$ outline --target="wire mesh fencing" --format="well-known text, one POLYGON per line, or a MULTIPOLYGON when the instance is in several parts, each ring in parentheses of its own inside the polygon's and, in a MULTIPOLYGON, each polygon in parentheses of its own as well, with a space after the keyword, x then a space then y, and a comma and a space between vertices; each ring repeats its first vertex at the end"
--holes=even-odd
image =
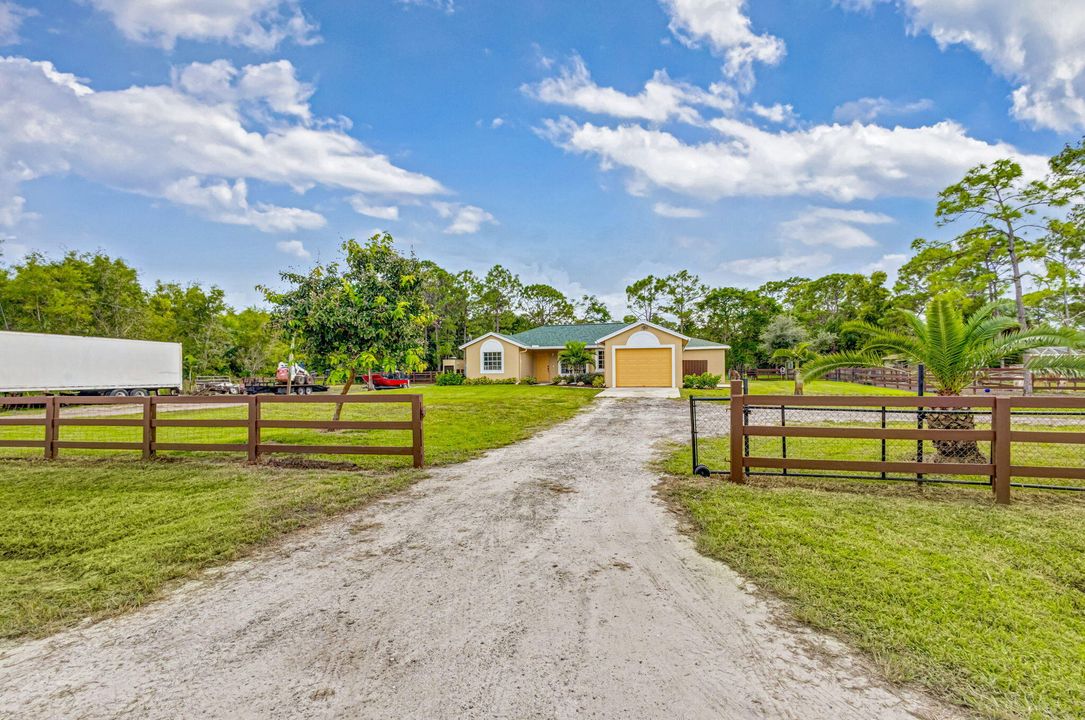
POLYGON ((741 387, 733 384, 731 398, 690 398, 693 471, 699 475, 725 474, 740 482, 747 475, 826 478, 984 486, 994 489, 999 502, 1009 502, 1010 488, 1085 491, 1085 398, 1051 397, 908 397, 839 396, 809 397, 741 395, 741 387))
POLYGON ((423 464, 423 408, 421 395, 396 395, 385 396, 367 395, 339 396, 175 396, 126 398, 62 396, 29 398, 0 398, 0 457, 43 457, 129 454, 137 452, 147 459, 161 454, 193 456, 221 453, 244 453, 250 461, 267 454, 291 454, 321 457, 362 456, 404 457, 418 468, 423 464))

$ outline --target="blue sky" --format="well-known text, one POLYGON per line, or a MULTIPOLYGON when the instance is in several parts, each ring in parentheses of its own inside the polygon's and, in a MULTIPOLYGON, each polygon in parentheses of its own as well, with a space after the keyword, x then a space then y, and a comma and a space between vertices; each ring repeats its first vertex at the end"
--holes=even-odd
POLYGON ((455 270, 502 263, 532 282, 548 282, 571 294, 596 293, 620 310, 624 286, 640 276, 687 268, 713 283, 752 286, 789 275, 896 268, 914 237, 946 235, 933 222, 934 195, 975 163, 1013 155, 1031 172, 1042 172, 1044 157, 1080 137, 1085 126, 1085 4, 1064 0, 624 0, 620 2, 208 0, 0 0, 0 233, 7 262, 27 251, 104 250, 135 263, 145 278, 216 283, 240 306, 258 300, 254 285, 274 282, 279 270, 333 257, 341 239, 388 229, 402 245, 455 270))

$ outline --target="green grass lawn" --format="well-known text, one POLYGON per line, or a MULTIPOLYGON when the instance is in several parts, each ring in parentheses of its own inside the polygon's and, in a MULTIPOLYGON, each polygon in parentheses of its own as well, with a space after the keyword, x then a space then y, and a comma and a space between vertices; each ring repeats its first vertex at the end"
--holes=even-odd
MULTIPOLYGON (((910 396, 916 393, 903 390, 870 386, 854 383, 819 380, 804 383, 804 394, 809 395, 866 395, 889 396, 910 396)), ((749 395, 790 395, 794 393, 794 381, 774 380, 750 380, 749 385, 749 395)), ((682 389, 681 393, 683 400, 691 395, 699 397, 720 396, 730 396, 730 388, 714 388, 716 389, 698 390, 682 389)))
MULTIPOLYGON (((698 547, 786 601, 797 619, 840 636, 866 652, 890 680, 916 683, 949 700, 996 718, 1085 718, 1085 499, 1078 495, 1015 490, 1012 506, 995 506, 987 489, 864 483, 852 481, 753 478, 747 486, 687 477, 666 482, 663 492, 691 518, 698 547)), ((667 470, 676 475, 689 473, 689 450, 678 449, 666 459, 667 470)))
MULTIPOLYGON (((0 461, 0 638, 45 634, 86 617, 98 617, 140 605, 159 595, 165 583, 187 577, 204 567, 240 556, 261 542, 405 487, 424 475, 410 469, 410 457, 339 456, 334 463, 298 462, 296 458, 250 466, 234 454, 221 457, 171 453, 151 463, 135 459, 138 454, 70 450, 55 461, 11 457, 0 461)), ((516 386, 424 387, 426 460, 431 465, 461 462, 492 448, 518 441, 543 428, 571 417, 598 392, 590 389, 516 386)), ((409 444, 409 432, 393 438, 374 433, 343 431, 331 434, 305 431, 266 431, 277 441, 321 443, 389 441, 393 444, 409 444)), ((409 405, 348 406, 343 419, 409 416, 409 405)), ((277 417, 331 417, 329 405, 290 405, 268 410, 277 417)), ((126 440, 134 428, 70 427, 61 429, 96 438, 126 440)), ((192 441, 230 442, 234 429, 183 429, 192 441)), ((215 410, 162 414, 167 417, 204 417, 238 412, 223 407, 215 410)), ((19 430, 5 425, 1 437, 19 430)))

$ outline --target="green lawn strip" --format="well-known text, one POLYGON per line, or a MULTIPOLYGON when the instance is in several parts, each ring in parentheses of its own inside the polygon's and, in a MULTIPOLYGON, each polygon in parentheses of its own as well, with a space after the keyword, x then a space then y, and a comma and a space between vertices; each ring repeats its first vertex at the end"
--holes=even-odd
MULTIPOLYGON (((914 392, 898 389, 877 387, 854 383, 821 380, 804 383, 804 395, 843 395, 854 396, 858 395, 891 396, 915 396, 914 392)), ((749 395, 794 395, 794 381, 770 380, 750 380, 749 395)), ((716 388, 703 390, 681 389, 682 400, 692 396, 703 397, 730 397, 730 388, 716 388)))
MULTIPOLYGON (((411 459, 339 455, 333 465, 289 460, 249 465, 233 455, 215 456, 169 453, 152 463, 134 459, 134 453, 119 454, 69 450, 56 460, 0 459, 0 637, 43 635, 87 617, 99 617, 143 604, 158 595, 166 582, 190 577, 202 568, 241 556, 261 542, 404 488, 424 475, 405 467, 411 459)), ((597 393, 592 390, 501 386, 426 388, 426 454, 429 465, 460 462, 495 447, 512 443, 573 415, 597 393)), ((373 442, 372 434, 347 431, 328 433, 304 430, 306 442, 373 442)), ((344 416, 386 417, 395 410, 402 418, 405 406, 381 404, 349 407, 344 416)), ((330 406, 294 405, 276 411, 300 417, 330 417, 330 406)), ((162 416, 234 416, 228 407, 162 416)), ((130 432, 131 428, 71 427, 64 431, 91 431, 98 440, 105 431, 130 432)), ((236 429, 216 429, 217 441, 230 442, 236 429)), ((285 441, 294 442, 291 430, 283 430, 285 441)))
MULTIPOLYGON (((787 458, 794 458, 877 462, 881 460, 881 441, 862 439, 789 437, 787 441, 787 458)), ((1013 464, 1061 467, 1085 467, 1085 445, 1064 443, 1014 443, 1012 459, 1013 464)), ((698 444, 698 462, 714 470, 727 470, 730 466, 730 445, 728 436, 702 437, 698 444)), ((890 462, 914 462, 917 458, 916 440, 888 440, 886 444, 886 460, 890 462)), ((688 444, 668 455, 663 466, 669 474, 680 475, 690 474, 692 466, 692 451, 688 444)), ((750 456, 782 458, 780 437, 749 437, 750 456)), ((1080 481, 1059 479, 1014 477, 1014 482, 1060 486, 1082 486, 1080 481)), ((1065 426, 1028 426, 1030 431, 1045 431, 1064 432, 1072 429, 1065 426)), ((989 476, 968 476, 954 475, 953 479, 989 482, 989 476)), ((870 427, 846 423, 809 423, 814 426, 870 427)), ((925 458, 930 459, 937 454, 932 442, 925 443, 925 458)), ((990 456, 990 442, 976 443, 983 456, 990 456)), ((888 428, 915 427, 905 423, 887 423, 888 428)), ((842 475, 870 474, 843 470, 842 475)), ((792 423, 791 427, 800 427, 804 423, 792 423)))
MULTIPOLYGON (((868 653, 890 680, 916 682, 947 698, 997 718, 1077 718, 1085 714, 1085 502, 1077 495, 1017 491, 1011 507, 995 506, 987 490, 827 480, 754 479, 746 486, 688 478, 669 483, 665 492, 688 512, 695 525, 698 548, 786 600, 799 620, 840 635, 868 653)), ((666 457, 666 468, 673 473, 689 474, 688 448, 666 457)))

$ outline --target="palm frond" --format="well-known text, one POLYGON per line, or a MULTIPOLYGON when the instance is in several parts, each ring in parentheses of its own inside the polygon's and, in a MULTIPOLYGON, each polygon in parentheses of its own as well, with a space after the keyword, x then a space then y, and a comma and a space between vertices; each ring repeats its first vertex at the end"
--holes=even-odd
POLYGON ((847 367, 884 367, 884 360, 881 354, 874 352, 860 352, 842 352, 816 357, 803 367, 803 375, 805 380, 815 380, 836 369, 847 367))
POLYGON ((1035 372, 1041 372, 1074 377, 1085 377, 1085 355, 1061 355, 1057 356, 1038 356, 1031 358, 1027 363, 1027 368, 1035 372))

